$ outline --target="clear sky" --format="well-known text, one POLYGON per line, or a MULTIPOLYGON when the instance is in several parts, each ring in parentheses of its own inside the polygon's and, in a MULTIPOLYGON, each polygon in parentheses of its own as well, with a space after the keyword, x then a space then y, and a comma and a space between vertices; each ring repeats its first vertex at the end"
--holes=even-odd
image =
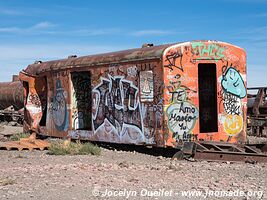
POLYGON ((69 55, 75 54, 79 56, 139 47, 144 43, 160 44, 203 39, 216 40, 232 43, 245 49, 247 53, 248 71, 248 86, 267 86, 267 0, 210 0, 206 1, 190 0, 98 0, 91 1, 73 0, 29 0, 25 1, 5 0, 0 0, 0 81, 11 81, 11 74, 16 74, 23 68, 37 60, 44 61, 54 59, 65 58, 69 55))

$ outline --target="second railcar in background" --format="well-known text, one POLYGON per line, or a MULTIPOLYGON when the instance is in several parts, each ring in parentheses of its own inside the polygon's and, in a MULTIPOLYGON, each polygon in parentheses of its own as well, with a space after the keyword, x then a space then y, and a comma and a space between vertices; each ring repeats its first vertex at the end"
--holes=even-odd
POLYGON ((1 82, 0 85, 0 110, 4 110, 9 108, 10 106, 14 107, 12 109, 16 111, 17 111, 23 108, 23 88, 21 82, 18 80, 14 80, 11 82, 1 82))
POLYGON ((184 141, 208 141, 238 143, 246 143, 246 109, 247 104, 246 83, 246 54, 244 50, 236 46, 227 43, 215 41, 193 41, 189 42, 156 46, 148 45, 138 49, 81 57, 71 57, 67 59, 38 63, 30 65, 24 70, 20 72, 20 79, 23 83, 25 100, 25 129, 43 135, 59 137, 66 137, 94 141, 102 141, 116 143, 127 143, 174 147, 184 141))
POLYGON ((13 81, 11 82, 1 82, 0 85, 0 122, 16 122, 20 124, 24 123, 23 122, 23 105, 24 107, 23 100, 23 88, 21 83, 18 79, 18 75, 13 75, 13 81))

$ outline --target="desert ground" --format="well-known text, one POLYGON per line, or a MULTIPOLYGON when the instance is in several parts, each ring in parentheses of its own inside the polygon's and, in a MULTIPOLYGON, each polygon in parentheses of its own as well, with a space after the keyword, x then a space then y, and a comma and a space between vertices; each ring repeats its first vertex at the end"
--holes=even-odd
POLYGON ((223 162, 213 162, 189 160, 185 160, 181 161, 158 155, 159 156, 138 152, 133 149, 129 151, 101 147, 102 151, 100 156, 87 155, 63 156, 48 155, 46 151, 12 151, 0 150, 0 199, 18 199, 22 200, 35 199, 85 199, 189 199, 267 199, 267 163, 259 163, 255 164, 245 163, 223 162))

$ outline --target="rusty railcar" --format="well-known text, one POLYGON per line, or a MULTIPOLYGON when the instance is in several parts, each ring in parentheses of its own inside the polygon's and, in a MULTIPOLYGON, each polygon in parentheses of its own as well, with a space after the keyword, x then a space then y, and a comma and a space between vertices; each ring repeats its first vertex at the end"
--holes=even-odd
POLYGON ((2 110, 6 109, 11 106, 13 106, 14 110, 19 110, 23 108, 23 89, 22 85, 20 81, 15 81, 11 82, 4 82, 0 83, 0 110, 2 110))
POLYGON ((23 88, 21 83, 18 79, 16 74, 13 77, 13 81, 11 82, 4 82, 0 83, 0 122, 3 121, 10 122, 12 121, 21 124, 23 123, 23 108, 24 104, 23 97, 23 88))
POLYGON ((247 88, 248 90, 248 101, 247 105, 248 109, 247 115, 248 113, 248 134, 254 136, 263 137, 267 137, 267 87, 255 87, 253 88, 247 88))
POLYGON ((193 41, 189 42, 156 46, 149 45, 138 49, 81 57, 70 57, 66 59, 33 64, 20 72, 20 79, 23 83, 25 100, 25 129, 43 135, 105 142, 152 145, 164 147, 169 146, 174 147, 184 141, 205 141, 235 143, 246 143, 246 114, 247 110, 246 77, 246 54, 244 50, 236 46, 227 43, 215 41, 193 41))

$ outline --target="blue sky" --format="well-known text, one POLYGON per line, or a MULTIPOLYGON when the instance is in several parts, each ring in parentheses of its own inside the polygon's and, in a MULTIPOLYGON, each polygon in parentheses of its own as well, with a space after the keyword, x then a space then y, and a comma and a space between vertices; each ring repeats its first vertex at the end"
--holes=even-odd
POLYGON ((48 0, 44 1, 30 0, 25 1, 5 0, 0 0, 0 81, 10 81, 12 74, 17 74, 20 70, 36 60, 47 60, 65 58, 69 55, 75 54, 79 56, 139 47, 144 43, 150 43, 159 44, 204 39, 225 41, 239 46, 245 49, 247 53, 248 71, 248 86, 267 86, 267 0, 213 0, 203 1, 191 0, 179 1, 172 0, 168 1, 160 0, 99 0, 95 1, 69 0, 48 0))

